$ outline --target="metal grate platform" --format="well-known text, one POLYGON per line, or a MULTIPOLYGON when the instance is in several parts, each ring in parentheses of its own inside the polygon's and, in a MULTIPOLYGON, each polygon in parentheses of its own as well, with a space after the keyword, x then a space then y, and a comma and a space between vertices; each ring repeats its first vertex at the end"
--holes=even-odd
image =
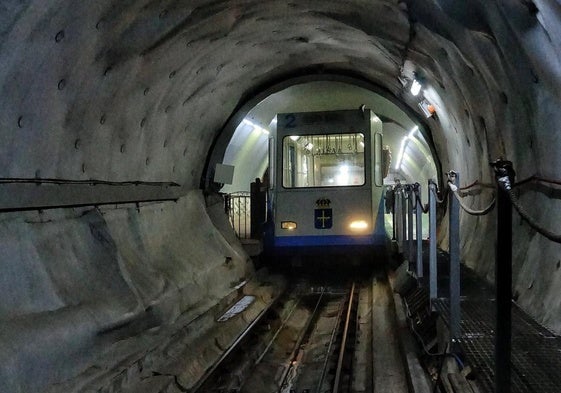
MULTIPOLYGON (((511 380, 513 393, 559 393, 561 389, 559 378, 561 370, 561 337, 556 336, 540 325, 527 315, 518 306, 512 304, 512 371, 511 380)), ((475 370, 482 389, 490 393, 494 392, 494 340, 495 306, 494 300, 474 300, 464 299, 461 303, 462 316, 461 325, 461 337, 460 342, 469 363, 475 370)), ((447 299, 440 299, 432 303, 448 325, 449 308, 447 299)))

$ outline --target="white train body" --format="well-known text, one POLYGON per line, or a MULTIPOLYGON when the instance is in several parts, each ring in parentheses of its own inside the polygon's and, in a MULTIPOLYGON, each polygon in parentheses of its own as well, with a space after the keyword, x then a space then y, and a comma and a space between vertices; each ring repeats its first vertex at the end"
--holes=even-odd
POLYGON ((276 131, 271 140, 270 171, 271 175, 270 213, 272 217, 273 235, 272 244, 276 251, 284 249, 312 248, 321 249, 332 248, 343 249, 347 246, 371 247, 385 244, 385 234, 381 202, 383 191, 382 156, 382 123, 369 109, 322 112, 292 113, 278 114, 276 131))

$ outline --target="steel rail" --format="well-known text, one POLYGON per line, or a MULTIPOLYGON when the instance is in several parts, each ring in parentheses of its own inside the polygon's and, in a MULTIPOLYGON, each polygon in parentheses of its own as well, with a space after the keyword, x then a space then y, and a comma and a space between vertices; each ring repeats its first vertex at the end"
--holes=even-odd
POLYGON ((299 298, 295 303, 294 305, 284 320, 267 345, 261 354, 256 360, 253 365, 256 366, 260 363, 267 353, 275 341, 278 336, 292 316, 297 308, 300 302, 299 298))
POLYGON ((318 300, 312 313, 305 326, 302 330, 302 334, 300 335, 295 345, 293 350, 290 355, 290 361, 289 365, 285 369, 280 380, 281 382, 279 386, 278 393, 282 393, 283 389, 287 384, 287 379, 290 372, 293 368, 294 363, 298 354, 300 350, 301 345, 307 334, 312 323, 313 322, 318 311, 325 291, 324 287, 322 287, 322 290, 318 298, 318 300))
POLYGON ((334 325, 334 327, 331 335, 330 340, 326 354, 327 354, 325 359, 321 377, 319 382, 315 393, 322 393, 321 389, 325 379, 330 358, 329 354, 331 353, 331 349, 335 341, 336 336, 339 329, 339 325, 343 314, 344 308, 344 302, 342 302, 339 308, 337 319, 334 325))
POLYGON ((355 287, 355 283, 353 283, 351 289, 349 300, 349 304, 347 312, 343 334, 339 355, 336 371, 334 385, 332 393, 339 393, 339 388, 341 373, 344 357, 347 338, 349 325, 353 307, 353 300, 355 287))
POLYGON ((213 366, 209 368, 196 384, 191 387, 188 391, 191 393, 196 393, 205 383, 209 378, 220 366, 227 357, 236 349, 238 345, 247 335, 263 317, 266 313, 277 301, 283 293, 281 292, 270 302, 268 306, 264 308, 252 322, 248 326, 236 339, 232 344, 220 357, 214 364, 213 366))

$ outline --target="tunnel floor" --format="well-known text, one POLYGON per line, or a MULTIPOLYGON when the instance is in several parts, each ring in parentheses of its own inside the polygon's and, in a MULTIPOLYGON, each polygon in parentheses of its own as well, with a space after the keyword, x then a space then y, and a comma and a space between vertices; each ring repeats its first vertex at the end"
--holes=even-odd
MULTIPOLYGON (((482 392, 494 392, 495 363, 494 356, 496 309, 494 289, 471 270, 461 265, 461 337, 458 341, 464 358, 464 365, 473 368, 473 376, 482 392)), ((518 393, 559 392, 558 374, 561 369, 561 337, 554 334, 536 321, 513 302, 512 306, 511 377, 511 392, 518 393)), ((445 324, 449 327, 448 280, 449 261, 447 253, 439 252, 438 259, 439 280, 438 299, 433 305, 445 324)), ((428 302, 428 282, 421 280, 421 289, 404 296, 405 301, 411 304, 424 297, 428 302)), ((424 267, 426 277, 428 277, 428 260, 424 267)))
POLYGON ((281 392, 285 393, 316 392, 381 392, 404 393, 408 391, 405 368, 400 352, 395 320, 392 290, 384 269, 380 267, 372 274, 360 276, 352 273, 347 277, 328 275, 318 275, 310 276, 293 274, 288 281, 290 287, 250 329, 231 350, 190 392, 281 392))

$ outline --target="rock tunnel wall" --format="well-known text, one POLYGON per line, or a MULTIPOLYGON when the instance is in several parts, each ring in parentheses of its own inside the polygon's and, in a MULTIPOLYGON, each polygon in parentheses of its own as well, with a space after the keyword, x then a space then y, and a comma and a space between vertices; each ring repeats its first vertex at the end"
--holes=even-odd
MULTIPOLYGON (((437 107, 437 117, 425 120, 444 170, 459 170, 464 185, 476 180, 492 183, 489 161, 502 156, 513 161, 519 179, 535 174, 556 179, 561 178, 560 94, 561 10, 555 0, 438 1, 255 1, 98 1, 94 2, 8 0, 0 3, 0 178, 98 179, 112 181, 173 181, 182 185, 185 194, 198 187, 210 146, 229 117, 249 96, 274 83, 299 74, 328 72, 353 75, 379 85, 419 112, 415 102, 398 80, 408 60, 425 80, 425 95, 437 107)), ((246 273, 235 257, 234 269, 222 265, 225 252, 232 252, 219 236, 185 236, 193 224, 204 217, 201 198, 192 193, 178 204, 155 205, 141 209, 63 210, 41 213, 1 214, 1 282, 9 296, 2 306, 3 330, 3 342, 11 342, 4 351, 6 380, 36 374, 35 383, 47 382, 47 377, 65 357, 76 356, 75 367, 87 362, 83 348, 94 347, 96 333, 156 301, 159 305, 158 318, 171 318, 203 298, 221 296, 230 283, 246 273), (202 290, 196 298, 184 295, 191 284, 202 290), (222 270, 232 279, 213 281, 222 270)), ((520 304, 554 330, 561 333, 560 262, 561 248, 530 229, 514 215, 514 293, 520 304)), ((462 214, 462 261, 489 279, 493 278, 494 248, 494 215, 476 218, 462 214)), ((545 228, 556 229, 559 218, 559 191, 530 185, 520 189, 521 201, 545 228)), ((485 205, 491 197, 486 190, 466 202, 475 207, 485 205)), ((446 220, 442 221, 440 243, 446 249, 446 220)), ((204 224, 203 233, 213 233, 211 226, 204 224)))
POLYGON ((226 238, 214 225, 206 211, 205 203, 200 192, 194 191, 176 202, 93 209, 60 209, 37 213, 33 212, 4 214, 0 222, 0 287, 4 295, 0 308, 0 359, 0 392, 35 392, 52 383, 60 383, 90 369, 115 367, 130 358, 140 358, 163 339, 150 329, 160 330, 172 326, 181 317, 184 321, 194 318, 218 303, 252 272, 244 250, 228 243, 234 235, 224 215, 212 210, 224 211, 222 205, 214 205, 211 209, 216 224, 226 232, 226 238))
MULTIPOLYGON (((433 2, 434 7, 421 7, 419 3, 412 1, 411 14, 417 19, 411 53, 414 62, 422 65, 424 74, 431 82, 426 95, 439 107, 438 122, 431 123, 435 143, 445 171, 458 168, 463 186, 476 181, 493 184, 494 178, 489 163, 501 157, 512 161, 519 181, 534 175, 557 180, 561 177, 558 152, 561 145, 561 136, 556 125, 561 119, 558 109, 560 103, 561 67, 558 49, 561 43, 561 10, 557 3, 549 1, 513 1, 461 3, 463 2, 433 2)), ((514 211, 513 244, 513 294, 515 299, 536 318, 557 332, 561 331, 559 288, 561 284, 561 272, 558 264, 561 247, 534 231, 514 211)), ((477 218, 461 212, 461 239, 462 261, 489 280, 494 280, 495 226, 495 212, 485 217, 477 218)), ((522 204, 544 229, 558 233, 559 193, 555 187, 539 184, 528 184, 517 189, 522 204)), ((479 196, 467 198, 468 205, 475 209, 486 207, 492 199, 491 191, 484 188, 479 196)), ((440 231, 441 247, 447 248, 447 217, 444 218, 440 231)))

